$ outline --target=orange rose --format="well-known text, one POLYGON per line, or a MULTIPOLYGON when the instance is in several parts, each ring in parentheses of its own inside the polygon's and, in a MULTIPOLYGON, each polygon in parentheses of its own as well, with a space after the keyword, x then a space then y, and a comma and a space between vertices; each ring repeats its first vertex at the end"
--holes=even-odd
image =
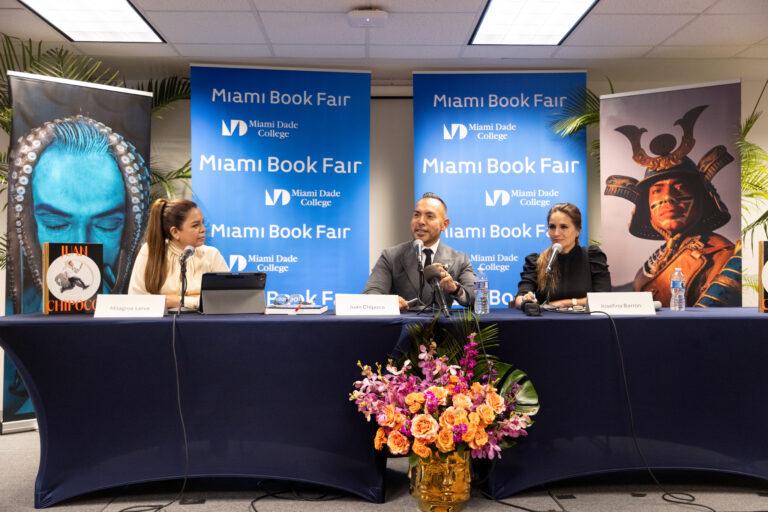
POLYGON ((428 387, 427 391, 432 392, 438 400, 440 405, 445 405, 448 394, 448 390, 443 387, 433 386, 429 388, 428 387))
POLYGON ((376 450, 381 450, 386 442, 387 440, 387 436, 383 428, 379 427, 377 431, 375 437, 374 442, 374 446, 376 450))
POLYGON ((433 442, 437 434, 439 426, 437 421, 432 416, 425 414, 420 414, 413 417, 411 425, 411 432, 415 438, 429 443, 433 442))
POLYGON ((441 428, 450 430, 455 425, 458 423, 464 423, 467 419, 467 412, 463 409, 451 406, 444 411, 440 417, 439 422, 441 428))
POLYGON ((506 405, 504 399, 497 393, 494 391, 487 394, 485 402, 496 414, 500 414, 505 411, 506 405))
POLYGON ((452 401, 454 406, 468 410, 470 410, 472 406, 472 401, 470 397, 466 394, 462 393, 458 393, 453 396, 452 401))
POLYGON ((481 420, 480 415, 476 412, 472 412, 468 414, 468 421, 470 425, 474 425, 476 426, 480 424, 481 420))
POLYGON ((484 428, 478 428, 472 441, 469 441, 470 448, 475 449, 481 448, 483 446, 488 443, 488 437, 487 433, 484 428))
POLYGON ((420 457, 427 458, 431 457, 432 453, 431 449, 421 442, 420 440, 416 439, 413 444, 412 448, 414 453, 420 457))
POLYGON ((473 395, 480 395, 484 394, 485 390, 484 386, 478 382, 474 382, 471 387, 470 390, 473 395))
POLYGON ((408 439, 398 431, 392 431, 389 435, 387 441, 387 445, 391 453, 395 455, 405 455, 408 453, 410 446, 408 439))
POLYGON ((385 407, 384 412, 377 417, 377 421, 379 424, 381 426, 393 428, 396 423, 396 416, 397 412, 394 405, 390 404, 385 407))
POLYGON ((435 443, 438 449, 442 452, 449 452, 455 449, 452 430, 442 429, 439 432, 435 443))
POLYGON ((486 425, 492 423, 495 416, 493 409, 487 404, 483 403, 477 407, 476 411, 480 418, 482 422, 486 425))
POLYGON ((420 392, 416 392, 410 393, 405 397, 405 402, 408 407, 410 412, 413 414, 417 413, 421 408, 425 401, 424 394, 420 392))
MULTIPOLYGON (((469 442, 473 440, 475 436, 478 429, 478 425, 471 422, 467 424, 467 430, 462 436, 462 441, 469 442)), ((476 414, 475 412, 471 414, 476 414)))

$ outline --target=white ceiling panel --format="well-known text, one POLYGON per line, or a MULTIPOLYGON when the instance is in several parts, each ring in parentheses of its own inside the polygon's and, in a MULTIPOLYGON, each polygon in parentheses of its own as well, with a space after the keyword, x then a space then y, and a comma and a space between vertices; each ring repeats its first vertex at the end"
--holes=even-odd
POLYGON ((67 41, 67 39, 36 15, 25 9, 4 9, 0 11, 0 32, 8 35, 36 41, 67 41))
POLYGON ((719 0, 712 8, 707 11, 710 14, 719 14, 723 13, 736 14, 768 14, 768 1, 764 0, 719 0))
POLYGON ((132 0, 133 3, 142 10, 149 11, 249 11, 253 8, 248 0, 217 0, 213 2, 209 0, 132 0))
POLYGON ((493 59, 508 58, 523 59, 546 58, 550 57, 558 48, 557 46, 501 46, 473 45, 464 47, 462 55, 465 58, 488 58, 493 59))
POLYGON ((640 58, 653 48, 649 46, 613 46, 609 47, 603 46, 561 46, 559 50, 553 54, 553 58, 558 59, 615 59, 640 58))
POLYGON ((222 45, 202 44, 179 44, 175 45, 176 49, 181 55, 192 58, 207 58, 216 59, 220 61, 225 61, 230 58, 244 59, 247 58, 260 58, 272 56, 267 45, 230 45, 226 44, 222 45))
POLYGON ((116 56, 123 57, 135 55, 138 51, 142 56, 149 58, 166 57, 178 57, 178 53, 170 45, 164 44, 136 43, 74 43, 74 46, 78 48, 84 54, 96 56, 116 56))
POLYGON ((273 48, 275 56, 280 57, 302 58, 306 57, 321 58, 365 58, 365 45, 274 45, 273 48))
POLYGON ((714 4, 718 0, 609 0, 600 0, 591 12, 597 14, 659 14, 663 13, 676 14, 697 14, 702 12, 714 4))
POLYGON ((22 8, 21 4, 16 0, 0 0, 0 9, 5 8, 22 8))
POLYGON ((474 13, 482 9, 485 4, 485 0, 383 0, 376 2, 370 2, 374 5, 388 12, 420 12, 441 13, 457 12, 474 13))
POLYGON ((689 45, 704 46, 717 45, 750 45, 758 42, 768 37, 768 19, 762 16, 748 15, 702 15, 664 42, 665 45, 677 45, 684 46, 689 45))
POLYGON ((737 55, 738 58, 747 58, 768 59, 768 45, 756 45, 752 47, 737 55))
POLYGON ((265 12, 260 14, 263 21, 270 41, 275 44, 365 44, 365 29, 352 27, 348 23, 345 15, 341 13, 291 13, 265 12))
POLYGON ((732 57, 745 50, 748 47, 743 45, 737 46, 721 46, 660 46, 653 49, 647 56, 651 58, 672 58, 677 59, 694 58, 698 59, 705 58, 725 58, 732 57))
POLYGON ((590 15, 581 22, 565 41, 564 45, 589 46, 632 46, 657 45, 673 34, 684 25, 694 19, 694 15, 590 15))
POLYGON ((249 12, 180 12, 154 11, 147 15, 153 26, 161 33, 168 42, 175 43, 255 44, 264 43, 264 37, 260 29, 255 15, 249 12))
POLYGON ((391 14, 385 27, 370 29, 370 41, 371 45, 382 44, 395 44, 414 45, 418 44, 437 45, 465 45, 474 28, 473 17, 465 14, 451 13, 418 14, 391 14))
POLYGON ((370 47, 369 54, 370 58, 403 59, 428 59, 432 58, 437 59, 458 58, 463 47, 461 46, 446 46, 424 45, 411 46, 399 45, 375 45, 370 47))
POLYGON ((331 1, 313 0, 253 0, 253 3, 260 12, 266 11, 287 12, 331 12, 344 13, 364 5, 369 4, 369 2, 362 2, 358 0, 335 0, 331 1))

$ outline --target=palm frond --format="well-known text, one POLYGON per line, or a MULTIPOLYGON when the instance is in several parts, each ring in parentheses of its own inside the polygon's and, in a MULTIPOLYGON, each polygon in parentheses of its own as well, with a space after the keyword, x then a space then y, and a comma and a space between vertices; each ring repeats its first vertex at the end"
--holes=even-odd
POLYGON ((173 102, 181 100, 189 100, 191 91, 189 78, 177 76, 171 76, 158 80, 151 80, 136 84, 136 89, 153 93, 152 108, 152 114, 157 115, 170 108, 173 102))
POLYGON ((742 235, 751 245, 756 231, 761 231, 768 237, 768 214, 761 203, 768 200, 768 151, 747 139, 751 131, 762 116, 762 111, 756 110, 768 86, 767 79, 751 113, 741 125, 736 145, 740 155, 741 164, 742 218, 744 226, 742 230, 742 235), (746 216, 752 214, 755 209, 762 212, 757 219, 747 222, 746 216))
POLYGON ((579 89, 568 95, 568 99, 562 110, 556 115, 551 127, 555 132, 563 137, 570 136, 579 132, 594 124, 599 123, 600 107, 600 101, 598 96, 588 88, 579 89))
POLYGON ((7 264, 8 244, 7 233, 3 233, 0 237, 0 270, 4 270, 7 264))
POLYGON ((757 275, 753 275, 743 274, 742 277, 742 286, 755 292, 759 292, 759 284, 758 280, 757 275))
POLYGON ((190 186, 189 181, 192 175, 191 170, 191 160, 187 160, 181 167, 172 170, 162 169, 153 164, 150 164, 150 181, 153 189, 152 198, 153 201, 159 197, 163 197, 171 199, 177 196, 177 189, 180 184, 184 189, 190 186))
POLYGON ((121 79, 119 71, 106 67, 101 61, 85 55, 77 55, 64 48, 60 47, 46 50, 39 59, 33 60, 28 69, 32 72, 49 76, 114 86, 125 86, 125 82, 121 79))

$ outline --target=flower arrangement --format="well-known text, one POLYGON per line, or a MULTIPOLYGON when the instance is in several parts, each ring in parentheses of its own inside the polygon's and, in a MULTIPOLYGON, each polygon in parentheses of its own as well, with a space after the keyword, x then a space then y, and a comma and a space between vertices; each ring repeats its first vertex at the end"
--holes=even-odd
POLYGON ((391 454, 411 456, 412 463, 419 457, 425 459, 470 451, 471 457, 493 459, 501 456, 502 449, 513 445, 516 439, 527 435, 527 430, 534 422, 530 419, 538 410, 538 395, 525 373, 497 360, 488 350, 497 345, 498 328, 494 325, 481 329, 468 311, 460 321, 444 326, 435 321, 426 325, 418 324, 410 327, 411 349, 397 361, 390 359, 384 370, 377 362, 376 369, 358 362, 363 379, 355 382, 350 398, 368 421, 375 420, 378 425, 374 440, 374 449, 381 450, 386 446, 391 454))

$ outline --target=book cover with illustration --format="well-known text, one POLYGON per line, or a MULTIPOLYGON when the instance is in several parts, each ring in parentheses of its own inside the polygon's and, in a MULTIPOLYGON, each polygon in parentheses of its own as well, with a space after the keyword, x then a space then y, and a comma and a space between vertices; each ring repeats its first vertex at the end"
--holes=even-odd
POLYGON ((103 251, 102 244, 44 243, 43 248, 43 267, 44 271, 43 282, 43 313, 48 314, 92 314, 95 310, 96 298, 101 289, 103 264, 103 251))

